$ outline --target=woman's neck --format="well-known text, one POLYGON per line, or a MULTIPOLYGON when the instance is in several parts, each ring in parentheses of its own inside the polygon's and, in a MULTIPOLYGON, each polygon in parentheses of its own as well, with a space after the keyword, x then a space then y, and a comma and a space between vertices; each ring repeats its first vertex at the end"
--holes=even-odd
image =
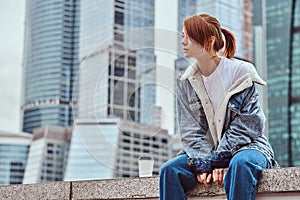
POLYGON ((207 59, 197 59, 197 66, 200 70, 201 74, 205 76, 208 76, 212 74, 218 66, 220 62, 220 60, 222 59, 217 56, 213 56, 207 59))

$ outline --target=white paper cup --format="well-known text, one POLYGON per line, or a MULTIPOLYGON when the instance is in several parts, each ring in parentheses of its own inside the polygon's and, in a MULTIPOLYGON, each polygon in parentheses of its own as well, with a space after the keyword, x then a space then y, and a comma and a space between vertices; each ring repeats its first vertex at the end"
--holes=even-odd
POLYGON ((149 156, 141 156, 141 158, 140 156, 138 160, 139 172, 139 177, 148 177, 152 176, 153 170, 154 161, 153 157, 149 156))

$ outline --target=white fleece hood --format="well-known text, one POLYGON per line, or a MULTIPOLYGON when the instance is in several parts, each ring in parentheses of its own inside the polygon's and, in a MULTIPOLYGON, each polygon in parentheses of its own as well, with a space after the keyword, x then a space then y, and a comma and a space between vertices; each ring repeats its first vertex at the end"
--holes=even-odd
MULTIPOLYGON (((261 78, 257 72, 256 68, 251 64, 249 66, 249 73, 252 80, 252 81, 257 83, 261 85, 266 85, 266 82, 261 78)), ((199 71, 199 69, 196 64, 196 62, 195 62, 189 66, 185 71, 183 75, 181 76, 180 80, 182 81, 187 79, 192 76, 197 72, 199 71)))

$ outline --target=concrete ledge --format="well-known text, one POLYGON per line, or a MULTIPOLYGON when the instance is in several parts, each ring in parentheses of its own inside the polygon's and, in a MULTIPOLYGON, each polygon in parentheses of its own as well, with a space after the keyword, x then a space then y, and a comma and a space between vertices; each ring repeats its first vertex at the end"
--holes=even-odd
POLYGON ((68 200, 70 199, 71 189, 71 183, 69 182, 49 182, 51 183, 31 184, 13 185, 5 186, 1 186, 0 189, 0 198, 1 200, 5 199, 22 200, 29 200, 46 199, 44 200, 55 199, 68 200))
POLYGON ((258 188, 258 192, 260 193, 269 192, 300 192, 300 168, 298 167, 293 167, 295 168, 290 168, 274 169, 264 170, 261 181, 261 183, 258 188))
MULTIPOLYGON (((158 177, 151 177, 147 178, 129 178, 100 180, 80 181, 66 182, 57 182, 38 184, 12 185, 0 187, 0 199, 27 199, 25 200, 36 199, 91 199, 95 200, 108 199, 158 199, 158 177)), ((286 199, 293 200, 300 199, 300 168, 295 167, 293 168, 272 169, 264 170, 260 185, 258 187, 258 195, 257 199, 286 199)), ((206 199, 226 199, 224 189, 213 185, 209 188, 200 185, 188 194, 189 198, 193 200, 206 199)))
MULTIPOLYGON (((271 196, 272 200, 277 199, 285 199, 282 197, 286 197, 290 200, 293 199, 292 196, 296 196, 295 199, 300 199, 300 167, 293 167, 289 168, 272 169, 264 170, 261 178, 260 183, 257 189, 258 192, 257 199, 266 199, 271 196), (282 195, 278 195, 279 192, 282 195)), ((192 191, 187 194, 192 198, 190 199, 213 199, 210 197, 221 197, 218 199, 225 199, 225 193, 224 189, 213 185, 209 189, 202 185, 199 185, 192 191)))
POLYGON ((73 196, 72 194, 73 199, 135 199, 139 198, 146 199, 152 199, 150 198, 157 199, 158 197, 158 177, 151 177, 147 178, 135 178, 113 179, 102 180, 88 181, 77 181, 72 183, 73 196))

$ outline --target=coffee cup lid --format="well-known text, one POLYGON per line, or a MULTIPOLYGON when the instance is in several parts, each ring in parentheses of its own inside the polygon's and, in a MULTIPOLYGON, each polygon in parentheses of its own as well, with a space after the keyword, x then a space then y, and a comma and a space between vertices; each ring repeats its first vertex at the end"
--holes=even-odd
POLYGON ((153 157, 151 156, 141 156, 137 159, 142 160, 153 160, 153 157))

